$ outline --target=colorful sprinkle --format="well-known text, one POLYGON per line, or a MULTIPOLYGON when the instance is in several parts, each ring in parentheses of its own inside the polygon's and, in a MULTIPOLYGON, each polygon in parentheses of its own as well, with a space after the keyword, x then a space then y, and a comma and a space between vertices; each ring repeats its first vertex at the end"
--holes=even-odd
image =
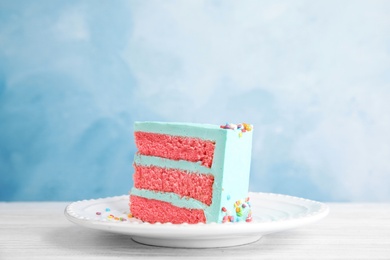
POLYGON ((229 217, 228 216, 224 216, 222 220, 222 223, 225 223, 229 221, 229 217))
POLYGON ((96 212, 96 215, 101 215, 101 212, 96 212))
POLYGON ((110 208, 106 208, 105 210, 106 212, 110 212, 111 211, 110 208))
POLYGON ((228 123, 224 124, 226 125, 220 125, 220 128, 224 129, 239 130, 239 137, 242 137, 242 133, 244 133, 253 129, 253 126, 251 124, 243 123, 236 124, 228 123))
POLYGON ((243 123, 244 129, 247 131, 251 131, 253 128, 253 126, 249 124, 243 123))
POLYGON ((239 222, 244 221, 248 222, 252 221, 252 213, 249 201, 249 197, 246 198, 241 200, 234 201, 236 202, 233 205, 234 209, 234 213, 230 214, 226 207, 222 207, 221 209, 224 213, 222 214, 224 214, 222 218, 222 223, 229 222, 239 222))

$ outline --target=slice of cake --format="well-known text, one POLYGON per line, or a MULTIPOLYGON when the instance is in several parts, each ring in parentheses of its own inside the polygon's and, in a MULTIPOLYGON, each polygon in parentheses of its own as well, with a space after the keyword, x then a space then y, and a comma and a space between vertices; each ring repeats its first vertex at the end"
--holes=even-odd
POLYGON ((252 126, 248 124, 227 124, 222 126, 202 124, 180 123, 146 122, 135 122, 134 129, 135 142, 138 150, 134 158, 134 186, 130 193, 130 210, 132 215, 140 220, 152 223, 198 223, 251 221, 251 212, 248 194, 252 140, 252 126))

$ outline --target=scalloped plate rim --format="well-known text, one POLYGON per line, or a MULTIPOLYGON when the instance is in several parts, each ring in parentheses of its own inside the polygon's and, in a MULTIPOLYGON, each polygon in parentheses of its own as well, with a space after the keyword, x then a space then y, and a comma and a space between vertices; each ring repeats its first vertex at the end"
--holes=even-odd
MULTIPOLYGON (((297 205, 301 203, 319 207, 317 211, 310 211, 297 217, 273 220, 271 221, 258 221, 234 223, 187 224, 157 223, 153 224, 147 223, 127 222, 115 222, 98 220, 94 220, 84 216, 82 211, 78 210, 78 214, 74 211, 76 206, 104 203, 109 203, 113 201, 124 200, 128 205, 128 195, 124 195, 95 199, 77 201, 69 204, 64 211, 66 218, 73 223, 89 228, 130 235, 134 237, 155 238, 162 238, 185 239, 190 240, 196 238, 216 238, 228 235, 235 236, 258 236, 259 238, 263 235, 271 233, 278 232, 294 228, 315 222, 327 216, 329 212, 329 208, 326 204, 312 200, 293 196, 273 193, 251 192, 249 194, 250 198, 264 197, 277 202, 284 201, 297 205)), ((256 207, 253 206, 253 218, 256 219, 256 207)))

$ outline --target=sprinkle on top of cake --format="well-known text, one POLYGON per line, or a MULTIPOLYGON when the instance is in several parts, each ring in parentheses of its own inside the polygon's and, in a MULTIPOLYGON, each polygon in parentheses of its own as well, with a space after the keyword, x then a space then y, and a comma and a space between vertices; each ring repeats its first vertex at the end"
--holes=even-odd
POLYGON ((252 131, 253 127, 253 125, 245 123, 240 123, 236 124, 230 123, 226 123, 225 125, 221 125, 220 128, 225 129, 237 130, 241 132, 239 132, 239 137, 243 136, 242 135, 242 133, 249 131, 252 131))
POLYGON ((225 125, 221 125, 220 128, 227 129, 236 130, 240 130, 242 132, 250 131, 254 128, 253 127, 251 124, 243 123, 234 124, 232 123, 226 123, 225 125))

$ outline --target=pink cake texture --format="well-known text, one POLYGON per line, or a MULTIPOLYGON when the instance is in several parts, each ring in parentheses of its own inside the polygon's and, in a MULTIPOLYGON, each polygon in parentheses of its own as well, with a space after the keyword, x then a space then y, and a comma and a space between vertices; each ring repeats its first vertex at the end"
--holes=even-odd
POLYGON ((133 195, 130 197, 131 209, 133 216, 142 216, 142 220, 150 223, 154 223, 158 222, 163 223, 170 222, 174 224, 178 224, 185 223, 193 224, 206 221, 205 216, 203 210, 195 209, 191 209, 181 208, 174 206, 169 203, 151 199, 148 199, 133 195))
POLYGON ((188 173, 190 172, 177 169, 164 168, 155 166, 143 166, 134 164, 135 172, 134 177, 134 187, 141 189, 146 189, 155 191, 172 192, 177 194, 182 197, 189 197, 200 201, 208 205, 210 205, 212 201, 212 188, 214 180, 214 176, 207 174, 188 173))
POLYGON ((215 143, 212 141, 186 137, 174 136, 163 134, 143 132, 135 132, 135 140, 138 151, 139 154, 143 155, 160 157, 175 160, 184 160, 192 162, 201 162, 201 164, 209 168, 211 167, 214 154, 215 143))
MULTIPOLYGON (((183 197, 192 198, 208 205, 212 203, 212 188, 214 181, 214 176, 207 174, 201 174, 188 172, 183 170, 166 168, 154 166, 145 166, 134 164, 134 187, 141 189, 145 189, 160 192, 171 192, 183 197)), ((215 143, 211 141, 194 138, 144 132, 135 132, 135 140, 138 150, 138 154, 159 157, 174 160, 183 160, 193 162, 199 162, 204 166, 209 168, 211 167, 214 154, 215 143)), ((134 196, 130 197, 130 209, 134 217, 138 217, 145 221, 152 223, 159 222, 186 223, 192 223, 205 222, 205 216, 203 210, 189 209, 176 207, 166 202, 134 196)))

